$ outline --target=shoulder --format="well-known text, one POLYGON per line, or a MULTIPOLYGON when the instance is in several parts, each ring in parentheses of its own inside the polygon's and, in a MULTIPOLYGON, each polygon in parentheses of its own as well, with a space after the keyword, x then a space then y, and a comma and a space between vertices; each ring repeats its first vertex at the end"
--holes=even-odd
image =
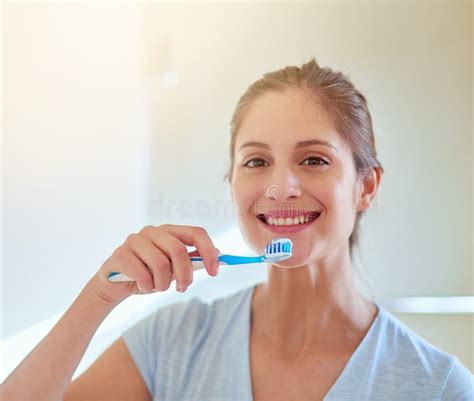
MULTIPOLYGON (((412 386, 414 392, 424 393, 432 399, 453 400, 459 398, 444 398, 446 394, 451 394, 454 387, 461 395, 470 390, 472 396, 472 375, 459 361, 456 357, 438 348, 416 333, 392 314, 381 307, 380 331, 377 341, 377 359, 382 361, 393 384, 405 387, 412 386)), ((460 400, 470 400, 473 398, 460 398, 460 400)))
POLYGON ((391 351, 391 354, 386 356, 401 364, 414 364, 421 365, 427 370, 441 366, 445 369, 448 370, 452 363, 453 356, 443 351, 432 344, 415 332, 395 316, 383 308, 380 308, 381 312, 381 326, 380 339, 387 351, 391 351))
POLYGON ((442 400, 470 401, 474 400, 474 377, 468 369, 454 356, 453 362, 449 371, 444 390, 442 400))

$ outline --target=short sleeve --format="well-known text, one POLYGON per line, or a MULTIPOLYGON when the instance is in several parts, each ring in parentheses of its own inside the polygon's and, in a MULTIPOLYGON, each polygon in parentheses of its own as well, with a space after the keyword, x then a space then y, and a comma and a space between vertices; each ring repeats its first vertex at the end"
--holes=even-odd
POLYGON ((474 377, 470 371, 459 361, 457 357, 454 357, 454 360, 446 381, 445 388, 441 400, 444 401, 474 401, 474 377))
POLYGON ((162 328, 164 323, 164 309, 160 308, 124 331, 121 336, 125 343, 133 359, 145 382, 152 397, 155 393, 155 381, 160 345, 162 338, 162 328))

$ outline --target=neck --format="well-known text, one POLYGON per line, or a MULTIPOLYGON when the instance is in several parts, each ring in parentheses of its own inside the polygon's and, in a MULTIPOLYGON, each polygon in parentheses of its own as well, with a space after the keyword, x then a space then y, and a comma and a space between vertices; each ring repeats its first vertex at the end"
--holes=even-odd
POLYGON ((356 288, 354 274, 347 246, 333 254, 294 269, 268 265, 268 280, 257 287, 254 298, 253 308, 258 317, 254 322, 257 337, 269 348, 275 350, 285 358, 295 360, 305 355, 335 352, 339 353, 347 346, 347 353, 352 351, 368 330, 377 312, 375 305, 364 298, 356 288))

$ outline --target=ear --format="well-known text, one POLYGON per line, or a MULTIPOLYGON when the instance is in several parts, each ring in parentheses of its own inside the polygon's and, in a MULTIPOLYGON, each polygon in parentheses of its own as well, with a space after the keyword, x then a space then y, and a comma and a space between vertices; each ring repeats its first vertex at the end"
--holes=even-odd
POLYGON ((371 169, 366 176, 361 178, 358 182, 357 206, 356 211, 363 211, 367 210, 370 206, 375 196, 381 181, 381 169, 377 167, 371 169))

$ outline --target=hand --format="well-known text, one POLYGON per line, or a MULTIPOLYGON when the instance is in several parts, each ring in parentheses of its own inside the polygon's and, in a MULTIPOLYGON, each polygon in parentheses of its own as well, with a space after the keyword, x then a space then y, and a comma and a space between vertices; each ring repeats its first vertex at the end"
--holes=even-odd
POLYGON ((120 302, 132 294, 146 293, 168 290, 172 280, 176 279, 176 289, 182 288, 184 292, 193 281, 194 272, 186 245, 194 246, 202 258, 207 272, 212 276, 217 275, 212 266, 214 262, 218 264, 218 251, 204 227, 165 224, 158 226, 147 225, 138 233, 133 233, 128 236, 123 244, 118 247, 104 263, 92 279, 95 291, 102 298, 111 302, 120 302), (108 280, 109 273, 113 271, 123 273, 137 281, 121 282, 112 282, 108 280))

